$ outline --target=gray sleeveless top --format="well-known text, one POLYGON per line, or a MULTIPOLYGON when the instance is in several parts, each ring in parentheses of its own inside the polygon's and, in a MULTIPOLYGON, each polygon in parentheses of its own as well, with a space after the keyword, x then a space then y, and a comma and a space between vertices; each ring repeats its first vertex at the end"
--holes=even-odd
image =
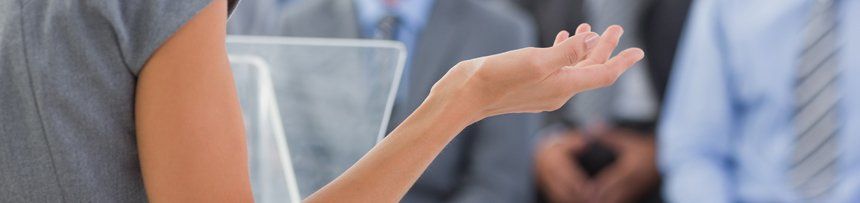
POLYGON ((137 76, 144 64, 157 48, 179 28, 213 0, 1 0, 0 5, 0 202, 146 202, 146 196, 141 176, 135 139, 134 112, 134 97, 137 76))

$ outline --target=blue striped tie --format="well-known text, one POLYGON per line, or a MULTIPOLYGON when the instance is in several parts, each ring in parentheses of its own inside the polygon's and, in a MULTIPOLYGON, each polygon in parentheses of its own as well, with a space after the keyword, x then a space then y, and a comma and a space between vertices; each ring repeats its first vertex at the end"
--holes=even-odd
POLYGON ((804 198, 810 201, 817 201, 826 197, 836 183, 836 161, 839 154, 837 135, 841 126, 837 112, 837 105, 841 98, 838 91, 837 82, 840 71, 837 66, 840 47, 838 40, 838 23, 836 19, 836 3, 832 0, 817 0, 810 13, 810 20, 804 28, 804 42, 796 71, 795 96, 795 109, 794 120, 796 137, 792 163, 790 170, 792 183, 797 192, 804 198))

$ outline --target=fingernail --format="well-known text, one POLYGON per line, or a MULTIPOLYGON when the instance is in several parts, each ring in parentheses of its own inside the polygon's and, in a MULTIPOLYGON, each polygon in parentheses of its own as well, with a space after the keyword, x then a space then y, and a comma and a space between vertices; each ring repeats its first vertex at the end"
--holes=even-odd
POLYGON ((645 54, 643 50, 638 48, 634 48, 636 49, 633 49, 633 53, 635 57, 636 57, 638 61, 639 60, 643 59, 645 56, 645 54))
POLYGON ((597 44, 599 37, 596 33, 588 33, 585 39, 586 49, 590 49, 594 47, 597 44))
POLYGON ((590 30, 591 26, 590 28, 590 24, 586 23, 582 23, 577 27, 577 31, 581 29, 585 29, 590 30))
POLYGON ((619 33, 622 34, 624 33, 624 30, 622 26, 618 25, 612 25, 606 29, 610 29, 613 28, 619 30, 619 33))

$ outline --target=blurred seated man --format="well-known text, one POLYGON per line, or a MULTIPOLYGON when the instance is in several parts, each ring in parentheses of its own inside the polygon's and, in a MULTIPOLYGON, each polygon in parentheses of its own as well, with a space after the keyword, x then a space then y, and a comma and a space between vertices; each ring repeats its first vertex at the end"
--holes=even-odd
POLYGON ((855 88, 860 87, 860 25, 860 1, 840 0, 699 0, 694 5, 672 80, 659 136, 659 161, 665 180, 666 197, 673 202, 860 202, 860 118, 860 95, 855 88))
MULTIPOLYGON (((522 12, 503 2, 487 2, 480 0, 323 0, 301 1, 285 11, 282 21, 281 35, 305 37, 362 38, 397 40, 405 44, 410 54, 396 99, 390 127, 396 126, 424 100, 432 85, 455 64, 462 60, 506 51, 531 45, 535 38, 533 27, 522 12)), ((404 198, 402 202, 523 202, 532 199, 531 182, 532 151, 530 146, 532 136, 523 136, 536 133, 539 122, 535 115, 505 115, 481 121, 468 128, 447 147, 422 176, 404 198)))
POLYGON ((690 0, 670 0, 652 1, 630 0, 530 0, 518 2, 533 13, 540 31, 540 39, 544 46, 552 45, 556 30, 563 29, 572 30, 583 21, 592 22, 597 31, 611 24, 619 24, 627 28, 625 41, 621 43, 620 47, 641 46, 650 52, 647 63, 641 63, 621 77, 616 86, 577 95, 562 111, 554 112, 550 118, 551 127, 547 128, 537 150, 536 157, 536 174, 543 201, 556 202, 659 202, 659 180, 655 160, 654 131, 660 99, 663 94, 679 36, 690 4, 690 0))
POLYGON ((280 26, 278 23, 279 17, 284 11, 288 7, 302 0, 241 0, 241 6, 237 7, 234 13, 227 24, 227 34, 232 35, 272 35, 277 33, 280 26))

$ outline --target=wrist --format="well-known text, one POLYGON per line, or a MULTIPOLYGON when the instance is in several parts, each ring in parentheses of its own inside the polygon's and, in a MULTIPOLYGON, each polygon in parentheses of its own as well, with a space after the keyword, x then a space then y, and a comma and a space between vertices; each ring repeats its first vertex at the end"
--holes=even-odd
POLYGON ((467 126, 492 115, 487 108, 486 102, 478 95, 484 92, 475 91, 474 85, 474 80, 469 79, 474 76, 475 68, 484 62, 482 57, 477 59, 463 61, 452 67, 447 74, 434 84, 428 96, 421 106, 426 106, 436 108, 453 117, 459 122, 465 123, 467 126))
POLYGON ((474 123, 486 117, 477 102, 468 97, 462 96, 461 90, 454 90, 452 91, 440 92, 432 91, 425 100, 419 107, 419 109, 424 109, 435 112, 443 119, 447 122, 454 122, 449 124, 465 127, 474 123))

